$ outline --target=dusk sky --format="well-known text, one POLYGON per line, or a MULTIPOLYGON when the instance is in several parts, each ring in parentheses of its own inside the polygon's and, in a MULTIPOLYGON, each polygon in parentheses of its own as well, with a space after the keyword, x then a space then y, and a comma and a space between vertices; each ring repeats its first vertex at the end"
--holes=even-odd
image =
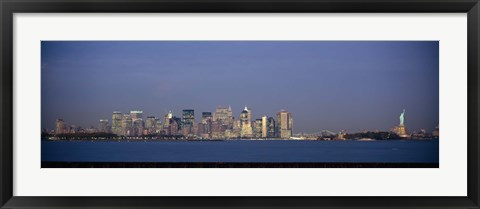
POLYGON ((305 132, 311 133, 323 130, 355 132, 362 130, 388 130, 399 123, 399 114, 405 109, 405 125, 410 132, 424 128, 431 132, 439 122, 439 43, 434 41, 147 41, 42 41, 41 52, 41 117, 42 128, 54 129, 56 118, 63 118, 68 125, 79 125, 85 127, 98 126, 99 119, 107 119, 111 122, 112 112, 116 110, 126 113, 132 110, 144 110, 144 118, 151 115, 162 118, 169 109, 179 118, 183 109, 194 109, 196 122, 200 121, 202 111, 214 112, 218 105, 231 106, 236 119, 246 105, 252 110, 254 120, 264 115, 275 117, 277 112, 284 109, 292 113, 294 133, 305 132))

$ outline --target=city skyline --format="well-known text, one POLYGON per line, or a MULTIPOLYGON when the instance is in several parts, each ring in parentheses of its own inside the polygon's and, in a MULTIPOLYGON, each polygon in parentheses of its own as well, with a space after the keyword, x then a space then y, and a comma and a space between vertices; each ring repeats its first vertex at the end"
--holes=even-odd
POLYGON ((293 135, 293 121, 291 113, 283 109, 277 112, 277 121, 272 117, 264 116, 260 119, 252 119, 252 110, 245 106, 243 110, 238 117, 234 116, 231 107, 216 106, 215 112, 201 112, 201 120, 197 123, 195 119, 195 110, 191 109, 186 109, 182 110, 182 116, 178 117, 169 111, 163 118, 150 115, 144 120, 144 112, 140 110, 134 110, 124 113, 117 111, 112 111, 111 123, 106 119, 100 119, 97 127, 84 128, 73 124, 67 124, 63 119, 59 118, 55 121, 55 130, 43 130, 41 135, 48 134, 57 137, 62 137, 62 135, 74 136, 77 134, 99 134, 105 137, 161 137, 165 138, 172 137, 179 138, 177 137, 208 139, 265 138, 273 138, 290 139, 293 135))
POLYGON ((111 119, 111 111, 142 110, 150 115, 161 117, 169 110, 181 117, 183 108, 196 110, 195 121, 199 121, 199 113, 212 111, 220 104, 232 107, 236 119, 245 105, 253 109, 252 120, 261 119, 264 115, 275 117, 278 110, 286 109, 295 114, 295 132, 317 132, 321 130, 388 130, 399 122, 397 116, 402 109, 407 109, 406 120, 410 130, 428 129, 433 130, 438 124, 438 42, 432 41, 411 42, 407 41, 368 42, 270 41, 245 41, 217 42, 213 41, 137 42, 73 42, 43 41, 42 49, 42 128, 53 129, 55 119, 60 118, 85 127, 97 126, 99 119, 111 119))
MULTIPOLYGON (((297 134, 322 134, 322 132, 330 134, 342 134, 360 132, 389 132, 396 133, 404 138, 408 137, 408 132, 417 133, 426 133, 427 129, 423 128, 418 130, 413 130, 407 131, 404 125, 405 113, 405 108, 399 117, 400 121, 398 125, 393 126, 388 130, 381 130, 377 129, 373 130, 347 130, 343 129, 339 130, 319 130, 310 133, 302 132, 293 132, 293 123, 291 113, 283 109, 276 113, 276 121, 272 116, 264 115, 259 118, 252 118, 252 109, 246 106, 237 118, 230 106, 224 106, 218 105, 214 112, 210 111, 205 111, 197 112, 197 117, 194 109, 183 109, 181 114, 176 114, 171 111, 166 112, 163 116, 157 116, 150 114, 146 114, 141 110, 132 110, 123 112, 117 110, 113 111, 111 120, 107 118, 99 119, 98 125, 83 126, 79 126, 74 123, 67 123, 61 118, 57 118, 54 129, 42 129, 49 133, 59 133, 58 121, 62 122, 65 133, 74 133, 80 129, 87 132, 112 133, 119 135, 126 135, 121 131, 126 115, 130 121, 129 123, 134 127, 136 118, 140 120, 140 134, 131 134, 138 136, 153 134, 160 134, 160 131, 169 126, 171 122, 166 120, 178 118, 179 122, 178 126, 179 132, 187 124, 192 130, 199 125, 218 121, 231 120, 225 124, 232 123, 229 129, 233 129, 235 122, 247 121, 254 124, 249 124, 250 128, 254 128, 249 132, 259 132, 252 137, 266 138, 269 137, 288 138, 297 134), (278 136, 275 134, 267 134, 267 125, 273 123, 273 131, 278 132, 278 136), (282 135, 282 129, 288 129, 289 135, 282 135), (222 116, 218 115, 222 110, 226 110, 222 116), (289 118, 284 121, 280 118, 289 118), (78 130, 68 130, 74 128, 78 130)), ((438 125, 430 131, 438 133, 439 128, 438 125)), ((209 128, 207 132, 210 133, 211 123, 209 128)), ((166 134, 164 131, 162 134, 166 134)))

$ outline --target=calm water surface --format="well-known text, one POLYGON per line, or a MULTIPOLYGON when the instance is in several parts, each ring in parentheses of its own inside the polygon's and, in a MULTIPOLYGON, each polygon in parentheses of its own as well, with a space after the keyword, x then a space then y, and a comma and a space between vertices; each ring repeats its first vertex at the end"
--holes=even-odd
POLYGON ((102 142, 80 141, 42 141, 41 153, 42 161, 71 162, 378 162, 406 162, 439 163, 439 140, 412 141, 402 140, 376 141, 304 141, 282 140, 267 140, 261 141, 237 140, 235 141, 167 141, 133 142, 102 142))

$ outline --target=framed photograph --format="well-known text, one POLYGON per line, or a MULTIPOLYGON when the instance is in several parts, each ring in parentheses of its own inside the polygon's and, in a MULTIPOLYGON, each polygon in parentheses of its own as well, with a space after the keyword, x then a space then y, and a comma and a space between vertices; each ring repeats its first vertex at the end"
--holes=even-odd
POLYGON ((41 46, 41 119, 42 131, 41 156, 42 168, 76 168, 80 167, 101 168, 188 167, 211 168, 234 167, 253 168, 257 167, 362 168, 368 167, 439 168, 439 64, 439 41, 177 41, 164 41, 42 41, 41 46), (406 122, 407 110, 400 111, 401 105, 412 109, 412 122, 406 122), (213 104, 234 104, 226 106, 219 105, 212 111, 213 104), (159 115, 154 114, 159 109, 165 110, 159 115), (139 106, 126 112, 120 110, 139 106), (249 103, 242 109, 238 104, 249 103))
POLYGON ((169 1, 41 1, 2 1, 2 57, 2 83, 1 208, 110 208, 114 207, 183 208, 273 208, 277 207, 360 208, 364 207, 407 208, 478 208, 478 111, 479 1, 336 1, 169 1))

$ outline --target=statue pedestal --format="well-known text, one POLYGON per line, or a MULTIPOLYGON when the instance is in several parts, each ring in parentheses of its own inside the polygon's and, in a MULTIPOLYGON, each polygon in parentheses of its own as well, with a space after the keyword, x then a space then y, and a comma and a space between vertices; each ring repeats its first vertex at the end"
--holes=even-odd
POLYGON ((398 125, 400 126, 396 126, 394 132, 398 135, 403 138, 408 138, 409 136, 406 129, 404 125, 398 125))

